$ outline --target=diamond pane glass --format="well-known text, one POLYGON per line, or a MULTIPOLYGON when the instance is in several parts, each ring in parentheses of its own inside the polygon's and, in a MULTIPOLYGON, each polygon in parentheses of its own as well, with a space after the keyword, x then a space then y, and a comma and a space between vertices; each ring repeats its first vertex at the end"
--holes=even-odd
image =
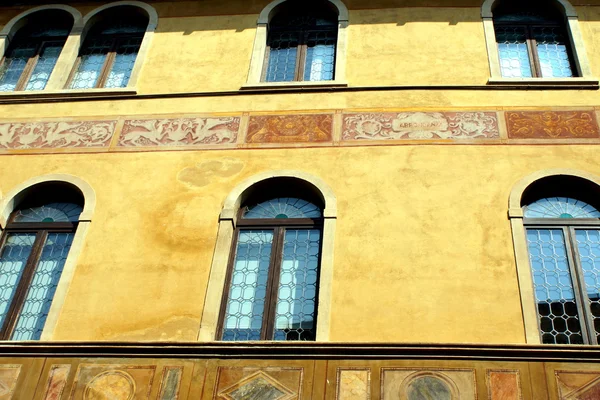
POLYGON ((550 197, 541 199, 524 207, 524 217, 529 218, 600 218, 600 212, 590 205, 582 201, 571 198, 563 197, 550 197))
POLYGON ((8 55, 5 58, 0 69, 0 91, 5 92, 10 91, 14 91, 21 76, 30 58, 35 56, 37 47, 37 43, 33 42, 23 42, 17 47, 12 49, 8 55))
POLYGON ((538 56, 543 77, 573 77, 573 73, 567 47, 567 43, 562 28, 558 27, 535 27, 533 30, 533 36, 536 41, 538 56))
POLYGON ((296 62, 298 54, 299 36, 299 32, 270 32, 268 41, 269 49, 269 57, 265 81, 270 82, 283 82, 295 80, 296 66, 296 62))
POLYGON ((275 219, 298 218, 320 218, 322 215, 321 209, 312 203, 296 198, 275 198, 255 205, 246 207, 243 212, 243 218, 248 219, 275 219))
POLYGON ((121 40, 117 48, 113 65, 108 76, 104 87, 111 88, 126 87, 129 81, 141 43, 142 39, 141 37, 133 37, 125 40, 121 40))
POLYGON ((501 73, 503 77, 510 78, 532 77, 532 73, 529 54, 526 41, 526 33, 525 28, 516 26, 495 26, 496 37, 500 61, 501 73))
POLYGON ((25 87, 25 90, 43 90, 48 82, 51 73, 55 65, 62 50, 64 42, 52 42, 44 45, 41 51, 34 69, 25 87))
POLYGON ((594 328, 597 339, 600 343, 600 230, 594 229, 576 230, 576 239, 584 280, 588 301, 587 305, 590 309, 594 328))
POLYGON ((564 235, 561 229, 527 229, 527 239, 535 293, 538 309, 539 324, 543 343, 552 344, 583 344, 583 338, 580 324, 580 320, 575 300, 574 289, 568 262, 564 235))
POLYGON ((89 38, 86 42, 80 53, 80 63, 76 71, 70 84, 70 89, 87 89, 95 87, 104 66, 107 55, 111 48, 113 43, 113 39, 109 39, 101 38, 89 38))
POLYGON ((50 203, 39 207, 28 208, 17 211, 14 215, 12 222, 32 223, 35 222, 77 222, 83 209, 80 205, 72 203, 50 203))
POLYGON ((316 335, 315 326, 315 320, 317 285, 320 243, 320 231, 315 229, 288 229, 285 233, 282 261, 279 280, 279 285, 276 309, 274 340, 315 340, 316 335))
POLYGON ((16 289, 21 277, 28 259, 31 253, 36 236, 34 233, 11 233, 8 234, 4 245, 0 253, 0 327, 4 324, 9 307, 16 292, 16 289))
POLYGON ((49 233, 41 253, 41 256, 30 285, 21 311, 11 339, 14 340, 39 340, 41 336, 43 328, 45 322, 70 248, 73 240, 74 233, 49 233))
POLYGON ((267 283, 273 240, 273 230, 241 230, 239 234, 230 286, 226 313, 224 323, 222 340, 228 341, 251 340, 259 340, 261 336, 261 330, 265 303, 267 283))
POLYGON ((330 31, 323 31, 321 32, 310 32, 308 36, 307 45, 307 51, 304 76, 304 81, 315 81, 334 80, 334 74, 336 42, 337 33, 330 31))

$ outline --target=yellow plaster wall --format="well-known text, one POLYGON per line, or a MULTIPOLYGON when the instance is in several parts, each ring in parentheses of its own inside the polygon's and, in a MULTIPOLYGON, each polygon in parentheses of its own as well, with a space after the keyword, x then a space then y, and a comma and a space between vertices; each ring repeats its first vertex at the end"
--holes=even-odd
POLYGON ((0 191, 4 193, 31 177, 52 173, 70 173, 87 180, 97 193, 97 207, 53 339, 64 340, 196 340, 217 229, 217 219, 223 200, 236 184, 260 171, 294 168, 320 177, 332 186, 338 200, 338 226, 335 241, 331 341, 355 341, 524 343, 520 301, 507 210, 508 195, 515 181, 536 170, 559 167, 574 168, 600 174, 595 146, 429 146, 370 147, 109 154, 2 156, 0 161, 0 191))
MULTIPOLYGON (((407 85, 485 85, 489 76, 489 68, 479 4, 457 7, 409 7, 403 2, 387 2, 385 8, 375 9, 368 1, 349 2, 350 16, 347 65, 347 80, 351 86, 407 85)), ((224 91, 237 90, 246 82, 258 14, 268 0, 244 3, 239 1, 199 4, 188 2, 152 2, 159 14, 159 23, 144 64, 137 86, 139 93, 168 93, 198 91, 224 91)), ((596 51, 600 17, 600 6, 577 6, 585 43, 594 73, 600 64, 600 51, 596 51)), ((0 8, 0 20, 2 24, 28 7, 0 8)), ((94 9, 99 4, 71 3, 84 14, 94 9)), ((554 93, 555 101, 562 98, 561 93, 554 93)))

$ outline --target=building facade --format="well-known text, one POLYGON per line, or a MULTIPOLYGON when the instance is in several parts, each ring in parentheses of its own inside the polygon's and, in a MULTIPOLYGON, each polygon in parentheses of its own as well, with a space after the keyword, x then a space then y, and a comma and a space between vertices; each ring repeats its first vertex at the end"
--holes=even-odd
POLYGON ((515 1, 315 0, 92 1, 53 3, 32 0, 0 4, 0 340, 0 399, 290 399, 440 399, 600 399, 600 165, 597 160, 600 141, 600 1, 515 1))

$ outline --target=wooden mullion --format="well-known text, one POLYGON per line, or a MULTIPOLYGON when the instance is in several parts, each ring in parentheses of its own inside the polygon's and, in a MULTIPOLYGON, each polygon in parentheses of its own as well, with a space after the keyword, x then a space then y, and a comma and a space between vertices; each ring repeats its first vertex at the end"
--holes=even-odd
POLYGON ((577 283, 576 297, 580 298, 582 311, 582 322, 586 325, 587 331, 587 338, 590 344, 596 345, 597 343, 596 333, 594 325, 594 317, 591 312, 590 303, 587 293, 583 271, 581 264, 581 256, 577 245, 576 234, 576 228, 570 226, 569 231, 571 248, 574 256, 575 276, 578 282, 577 283))
POLYGON ((564 238, 566 251, 568 262, 569 271, 571 275, 571 282, 572 282, 576 305, 579 317, 581 332, 584 344, 590 344, 590 338, 588 320, 588 314, 584 305, 587 301, 583 294, 584 288, 580 273, 580 266, 577 258, 574 228, 570 227, 562 227, 564 238))
POLYGON ((113 65, 116 55, 117 48, 119 41, 117 38, 114 38, 111 48, 107 54, 99 77, 96 83, 95 88, 100 88, 104 87, 110 71, 113 65))
POLYGON ((304 75, 307 46, 306 43, 307 33, 303 31, 299 32, 297 51, 296 65, 295 76, 295 81, 303 81, 304 75))
POLYGON ((261 337, 262 340, 274 340, 274 335, 275 319, 279 285, 279 277, 283 253, 283 246, 284 242, 285 228, 279 227, 275 229, 274 240, 271 252, 271 258, 269 268, 269 275, 267 285, 261 337))
POLYGON ((537 49, 536 42, 533 36, 533 28, 530 26, 524 26, 525 33, 526 37, 526 43, 529 55, 530 66, 532 73, 532 77, 541 77, 541 70, 539 64, 539 59, 537 53, 537 49))
POLYGON ((40 260, 41 254, 48 235, 48 231, 38 231, 32 249, 23 271, 21 278, 17 284, 16 292, 10 304, 2 330, 2 339, 9 340, 13 333, 20 315, 36 269, 40 260))
POLYGON ((23 70, 15 88, 15 91, 23 91, 39 59, 40 53, 43 46, 45 42, 40 41, 37 45, 35 52, 33 57, 29 58, 24 69, 23 70))

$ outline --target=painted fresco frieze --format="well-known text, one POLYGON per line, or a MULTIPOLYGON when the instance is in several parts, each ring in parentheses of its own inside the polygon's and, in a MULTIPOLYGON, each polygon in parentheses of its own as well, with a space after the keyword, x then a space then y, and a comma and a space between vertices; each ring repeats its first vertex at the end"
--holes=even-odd
POLYGON ((555 375, 557 383, 559 399, 562 400, 591 400, 600 399, 600 372, 574 371, 556 371, 555 375))
POLYGON ((510 138, 556 139, 561 138, 598 138, 600 135, 595 115, 593 111, 546 111, 542 112, 526 111, 521 112, 511 111, 506 111, 506 117, 508 136, 510 138))
POLYGON ((64 122, 46 122, 0 123, 0 148, 9 149, 27 149, 60 148, 107 147, 115 129, 116 121, 90 121, 64 122))
POLYGON ((342 140, 423 139, 455 139, 478 138, 499 138, 498 120, 495 112, 402 112, 400 113, 356 113, 344 115, 342 140))
POLYGON ((317 114, 313 115, 281 115, 259 116, 251 116, 250 118, 246 143, 290 143, 294 142, 298 143, 307 142, 326 142, 332 140, 333 124, 333 118, 331 114, 317 114))
POLYGON ((225 117, 205 118, 200 117, 196 118, 156 119, 148 119, 126 120, 124 124, 118 146, 127 147, 185 146, 195 145, 228 144, 236 142, 240 123, 240 117, 225 117))

